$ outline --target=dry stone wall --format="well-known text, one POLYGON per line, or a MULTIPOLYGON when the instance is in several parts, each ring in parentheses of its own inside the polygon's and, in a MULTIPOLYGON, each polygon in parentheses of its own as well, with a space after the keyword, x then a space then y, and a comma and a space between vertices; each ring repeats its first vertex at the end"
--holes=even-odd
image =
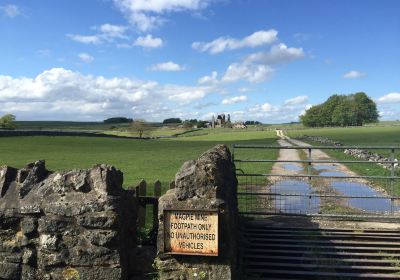
POLYGON ((38 161, 20 169, 0 166, 0 279, 22 279, 26 280, 39 279, 130 279, 135 273, 135 257, 131 253, 135 251, 136 227, 136 202, 133 193, 122 188, 123 174, 112 166, 99 165, 87 170, 78 170, 53 173, 46 170, 44 161, 38 161))
MULTIPOLYGON (((394 160, 393 167, 398 170, 399 168, 399 160, 396 158, 392 159, 379 154, 371 152, 367 150, 356 148, 351 148, 349 149, 344 149, 344 153, 363 160, 375 162, 379 165, 386 169, 391 169, 393 164, 390 162, 394 160)), ((339 147, 344 145, 341 142, 332 140, 328 138, 324 137, 316 136, 309 136, 305 135, 297 139, 312 141, 317 142, 326 145, 333 145, 339 147)))

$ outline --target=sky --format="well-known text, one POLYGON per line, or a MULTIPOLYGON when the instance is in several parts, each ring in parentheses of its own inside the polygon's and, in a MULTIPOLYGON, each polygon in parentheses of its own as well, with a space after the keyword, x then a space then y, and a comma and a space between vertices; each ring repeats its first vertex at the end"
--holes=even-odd
POLYGON ((257 120, 266 123, 280 123, 298 121, 300 115, 313 105, 322 103, 331 95, 364 92, 376 102, 382 120, 400 120, 400 1, 388 0, 168 0, 0 0, 0 115, 11 113, 19 120, 49 120, 98 121, 117 116, 157 121, 173 117, 208 120, 214 115, 221 113, 230 114, 233 121, 257 120))

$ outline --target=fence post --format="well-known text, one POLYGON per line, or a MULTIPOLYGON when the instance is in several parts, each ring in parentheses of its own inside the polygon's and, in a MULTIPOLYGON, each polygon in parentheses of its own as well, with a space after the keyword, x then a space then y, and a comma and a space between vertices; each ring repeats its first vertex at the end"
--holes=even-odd
POLYGON ((156 197, 160 197, 161 195, 161 183, 158 179, 154 184, 154 196, 156 197))
MULTIPOLYGON (((145 227, 146 219, 146 207, 139 204, 138 209, 138 224, 139 228, 141 228, 145 227)), ((137 188, 137 192, 139 196, 146 196, 147 190, 147 185, 146 181, 142 179, 139 184, 137 188)))

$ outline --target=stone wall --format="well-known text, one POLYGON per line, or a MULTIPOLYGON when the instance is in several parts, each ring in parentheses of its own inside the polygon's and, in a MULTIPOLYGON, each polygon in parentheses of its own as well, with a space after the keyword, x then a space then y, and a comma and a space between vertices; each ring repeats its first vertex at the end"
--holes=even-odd
POLYGON ((4 130, 0 129, 0 137, 8 137, 31 136, 63 136, 86 137, 94 137, 111 138, 134 139, 150 139, 150 137, 144 137, 124 136, 114 135, 94 132, 80 131, 76 131, 54 130, 4 130))
MULTIPOLYGON (((344 149, 344 153, 363 160, 375 162, 379 165, 386 169, 392 169, 392 163, 390 163, 392 159, 379 154, 371 152, 367 150, 356 148, 351 148, 349 149, 344 149)), ((297 139, 312 141, 320 143, 326 145, 331 145, 339 147, 344 145, 341 142, 332 140, 328 138, 324 137, 316 136, 309 136, 305 135, 297 139)), ((393 165, 395 169, 399 170, 399 160, 395 158, 392 160, 395 162, 393 165)))
POLYGON ((184 164, 175 176, 175 188, 168 191, 159 201, 159 212, 158 255, 156 263, 159 273, 159 279, 233 279, 238 278, 237 241, 239 232, 236 194, 237 190, 237 183, 234 164, 231 159, 231 155, 227 147, 223 145, 218 145, 201 155, 197 161, 189 161, 184 164), (163 212, 168 209, 219 210, 219 255, 215 257, 204 256, 172 255, 166 253, 164 246, 164 221, 163 212))
POLYGON ((122 188, 123 174, 112 166, 100 165, 87 170, 78 170, 54 173, 47 171, 43 161, 38 161, 18 170, 10 167, 0 167, 0 279, 97 279, 130 279, 135 273, 135 257, 132 255, 135 249, 136 231, 136 201, 133 193, 122 188))

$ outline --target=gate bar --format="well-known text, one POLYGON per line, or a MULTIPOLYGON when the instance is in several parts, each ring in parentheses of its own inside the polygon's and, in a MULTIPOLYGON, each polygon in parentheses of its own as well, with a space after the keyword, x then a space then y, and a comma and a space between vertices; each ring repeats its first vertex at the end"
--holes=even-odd
POLYGON ((346 160, 334 160, 330 161, 326 160, 237 160, 236 158, 235 162, 245 162, 249 163, 266 162, 276 162, 295 163, 344 163, 367 163, 371 164, 384 163, 389 163, 393 165, 397 163, 400 163, 399 161, 393 161, 395 160, 381 162, 367 161, 346 160))
POLYGON ((359 198, 378 199, 382 199, 395 200, 400 199, 400 196, 395 197, 391 197, 379 196, 380 197, 374 196, 351 196, 335 195, 315 194, 288 194, 272 193, 252 192, 238 192, 237 195, 248 195, 253 196, 251 195, 258 196, 258 195, 265 196, 284 196, 311 197, 324 197, 345 198, 359 198))
POLYGON ((311 177, 316 178, 328 178, 347 179, 353 179, 351 178, 358 179, 400 179, 400 177, 394 176, 343 176, 331 176, 311 175, 301 175, 277 174, 236 174, 236 176, 245 177, 270 177, 275 176, 273 177, 278 177, 303 178, 307 178, 311 177))
POLYGON ((242 145, 234 144, 233 147, 236 148, 243 148, 270 149, 369 149, 373 150, 392 149, 400 149, 400 146, 358 146, 360 147, 354 146, 281 146, 259 145, 242 145))

